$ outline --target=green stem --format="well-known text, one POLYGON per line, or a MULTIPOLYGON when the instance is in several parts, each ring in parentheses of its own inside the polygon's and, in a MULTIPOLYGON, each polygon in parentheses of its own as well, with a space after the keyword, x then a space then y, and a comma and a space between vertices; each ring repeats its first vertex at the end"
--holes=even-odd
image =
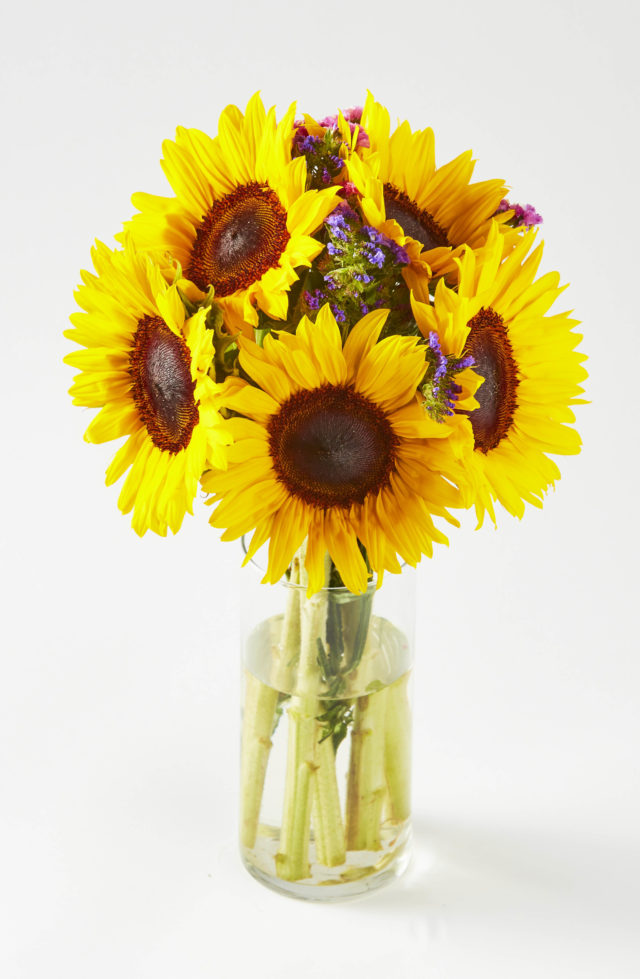
POLYGON ((251 848, 255 845, 266 771, 269 754, 272 745, 271 738, 278 699, 278 691, 264 684, 246 669, 245 674, 245 700, 244 704, 241 767, 241 822, 240 833, 241 843, 244 847, 251 848))
MULTIPOLYGON (((281 634, 277 644, 278 654, 274 655, 269 686, 262 683, 250 671, 245 671, 245 697, 243 719, 241 770, 241 821, 240 836, 242 845, 250 849, 255 845, 266 773, 279 696, 279 692, 288 689, 287 678, 291 671, 291 658, 295 658, 299 652, 300 630, 300 606, 297 588, 290 588, 281 634)), ((294 559, 291 572, 293 584, 299 583, 299 560, 294 559)))
POLYGON ((384 770, 384 743, 386 700, 386 689, 358 698, 351 738, 351 751, 348 777, 346 819, 346 846, 348 850, 380 850, 380 827, 382 808, 386 793, 384 770))
MULTIPOLYGON (((282 825, 279 850, 276 856, 276 873, 282 880, 294 881, 309 876, 309 842, 312 798, 314 785, 313 773, 316 769, 317 715, 319 711, 319 698, 320 674, 317 662, 317 639, 325 640, 327 605, 326 591, 319 592, 307 599, 304 590, 308 582, 304 564, 304 555, 300 554, 301 581, 300 654, 295 692, 291 699, 288 714, 288 749, 282 825)), ((330 559, 325 557, 325 585, 329 577, 330 559)))
POLYGON ((318 724, 316 728, 316 762, 317 766, 314 777, 315 785, 313 805, 313 823, 318 863, 331 867, 344 863, 346 859, 345 841, 336 771, 336 757, 331 736, 321 740, 323 733, 322 725, 318 724))
MULTIPOLYGON (((300 650, 300 589, 296 587, 289 587, 287 593, 287 602, 281 631, 272 664, 271 685, 281 691, 287 693, 291 691, 292 673, 298 662, 300 650)), ((291 566, 290 586, 296 586, 300 584, 300 559, 297 553, 291 566)))
POLYGON ((384 769, 388 793, 389 815, 394 822, 401 823, 410 817, 411 782, 411 716, 407 690, 409 674, 407 673, 386 689, 387 703, 385 722, 384 758, 384 769))

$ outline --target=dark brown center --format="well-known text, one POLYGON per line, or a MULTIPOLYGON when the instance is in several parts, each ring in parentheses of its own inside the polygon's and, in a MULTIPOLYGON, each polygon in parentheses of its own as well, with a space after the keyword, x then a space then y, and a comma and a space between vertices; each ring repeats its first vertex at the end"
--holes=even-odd
POLYGON ((481 407, 469 413, 475 439, 475 448, 485 453, 495 448, 508 432, 513 422, 513 416, 517 406, 516 393, 518 385, 518 372, 511 344, 502 317, 491 308, 482 308, 469 323, 470 331, 465 351, 474 357, 473 369, 485 379, 474 396, 481 407))
POLYGON ((311 390, 302 390, 291 396, 271 419, 268 426, 270 452, 277 476, 291 493, 307 503, 320 508, 339 506, 348 507, 354 503, 362 503, 369 493, 378 491, 386 485, 394 465, 395 451, 399 442, 383 410, 349 386, 327 385, 311 390))
POLYGON ((218 296, 223 297, 248 287, 270 269, 276 267, 290 237, 287 227, 287 215, 277 195, 265 184, 251 183, 239 187, 213 203, 197 230, 186 275, 204 292, 212 284, 218 296))
POLYGON ((387 183, 384 187, 384 196, 386 217, 397 221, 403 229, 404 233, 410 236, 422 244, 426 250, 450 245, 445 231, 428 211, 420 209, 417 204, 404 193, 392 185, 387 183))
POLYGON ((139 415, 153 442, 159 449, 173 453, 177 453, 189 444, 193 430, 199 419, 198 407, 194 399, 195 382, 191 376, 191 359, 189 349, 185 341, 171 330, 160 317, 145 316, 139 320, 130 355, 129 373, 132 379, 132 393, 139 415))

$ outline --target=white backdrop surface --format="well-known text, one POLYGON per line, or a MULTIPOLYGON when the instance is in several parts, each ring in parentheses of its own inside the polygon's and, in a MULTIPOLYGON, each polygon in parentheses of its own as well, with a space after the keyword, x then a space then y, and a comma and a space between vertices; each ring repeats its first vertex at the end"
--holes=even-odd
POLYGON ((10 979, 205 979, 231 976, 291 979, 383 979, 636 979, 640 972, 640 823, 637 604, 637 411, 638 17, 633 2, 435 3, 207 4, 23 3, 4 15, 2 197, 2 584, 0 726, 0 974, 10 979), (239 721, 238 609, 245 580, 236 546, 220 544, 201 503, 175 539, 137 538, 116 508, 117 489, 101 485, 114 446, 87 446, 81 439, 92 413, 72 407, 66 392, 74 372, 60 361, 72 346, 61 337, 94 236, 108 242, 131 212, 132 191, 166 192, 158 158, 178 124, 214 131, 220 110, 230 101, 243 106, 256 88, 282 112, 292 100, 314 114, 361 102, 368 86, 395 116, 434 128, 440 163, 472 146, 479 178, 506 177, 515 200, 532 203, 544 214, 545 269, 558 268, 571 286, 559 302, 583 320, 591 404, 578 411, 584 453, 561 462, 563 477, 541 511, 474 533, 472 518, 420 570, 414 776, 416 849, 413 865, 401 882, 357 902, 331 907, 306 906, 261 889, 240 866, 235 839, 239 721))

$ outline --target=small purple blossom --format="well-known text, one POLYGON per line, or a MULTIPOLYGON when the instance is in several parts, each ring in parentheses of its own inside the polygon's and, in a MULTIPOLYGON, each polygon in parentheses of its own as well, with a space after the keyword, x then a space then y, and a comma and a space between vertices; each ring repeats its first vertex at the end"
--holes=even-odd
POLYGON ((365 225, 362 230, 366 233, 368 237, 370 242, 375 243, 387 243, 389 239, 385 239, 385 236, 370 225, 365 225))
MULTIPOLYGON (((358 134, 356 144, 359 147, 369 148, 370 142, 367 133, 361 128, 360 124, 362 116, 362 107, 357 106, 342 111, 342 114, 350 129, 352 135, 358 127, 358 134)), ((319 123, 324 129, 335 130, 338 126, 338 114, 326 115, 319 123)))
POLYGON ((328 222, 332 217, 335 221, 339 217, 350 220, 356 219, 357 215, 351 206, 345 201, 341 201, 331 213, 327 219, 328 222))
POLYGON ((333 314, 337 322, 340 323, 344 322, 346 319, 346 315, 344 311, 334 304, 331 304, 330 307, 333 314))
POLYGON ((328 216, 324 221, 335 233, 339 229, 344 231, 349 229, 348 221, 357 219, 356 213, 349 205, 346 201, 342 201, 328 216))
MULTIPOLYGON (((353 124, 359 124, 361 120, 363 109, 359 106, 355 106, 342 110, 342 115, 347 122, 353 124)), ((338 114, 325 116, 319 124, 325 128, 335 128, 338 124, 338 114)))
POLYGON ((322 296, 319 290, 315 290, 313 294, 305 290, 304 299, 307 305, 311 310, 318 310, 320 307, 320 303, 322 296))
POLYGON ((455 380, 456 376, 465 368, 473 364, 473 358, 469 356, 458 358, 452 355, 447 356, 443 353, 439 336, 435 332, 431 331, 428 336, 430 370, 421 389, 425 399, 426 410, 438 421, 455 413, 457 401, 463 389, 455 380))
POLYGON ((339 256, 343 254, 343 249, 339 247, 331 242, 327 243, 327 252, 331 255, 337 255, 339 256))
POLYGON ((319 141, 317 137, 311 136, 304 125, 300 125, 296 130, 293 137, 293 147, 294 151, 300 154, 312 151, 319 141))
POLYGON ((446 376, 448 369, 447 357, 443 354, 438 335, 433 330, 429 334, 429 346, 435 357, 435 367, 433 385, 433 390, 434 396, 438 397, 441 378, 446 376))
POLYGON ((333 237, 341 241, 346 242, 348 238, 348 226, 343 226, 337 225, 332 227, 332 233, 333 237))
POLYGON ((535 209, 532 205, 527 204, 525 207, 522 217, 523 223, 526 227, 534 226, 543 223, 543 218, 535 209))
POLYGON ((343 242, 348 241, 348 233, 351 231, 349 222, 352 220, 357 220, 357 215, 347 203, 343 201, 329 214, 325 221, 333 237, 343 242))
POLYGON ((532 205, 528 204, 524 206, 510 203, 507 199, 502 199, 496 213, 502 213, 513 208, 514 214, 512 220, 515 227, 530 227, 541 224, 543 220, 542 216, 538 213, 532 205))
POLYGON ((362 116, 363 110, 363 106, 353 106, 355 107, 348 108, 343 111, 344 118, 351 123, 360 123, 362 116))
POLYGON ((444 398, 445 414, 451 416, 454 414, 456 403, 459 396, 462 392, 462 387, 452 380, 444 393, 444 398))
POLYGON ((366 256, 369 262, 378 268, 382 268, 385 262, 386 258, 385 254, 381 248, 375 248, 370 245, 366 248, 366 256))
POLYGON ((391 251, 394 257, 399 264, 409 264, 409 257, 407 252, 404 248, 400 246, 395 242, 391 240, 390 245, 391 251))
POLYGON ((318 137, 312 135, 308 135, 301 140, 299 144, 301 151, 305 153, 312 152, 316 148, 320 141, 318 137))
MULTIPOLYGON (((363 231, 367 236, 372 244, 376 244, 384 248, 389 249, 395 261, 401 264, 408 264, 409 257, 405 249, 373 227, 368 225, 363 227, 363 231)), ((375 250, 376 258, 371 260, 379 267, 378 257, 379 259, 380 249, 375 250)))

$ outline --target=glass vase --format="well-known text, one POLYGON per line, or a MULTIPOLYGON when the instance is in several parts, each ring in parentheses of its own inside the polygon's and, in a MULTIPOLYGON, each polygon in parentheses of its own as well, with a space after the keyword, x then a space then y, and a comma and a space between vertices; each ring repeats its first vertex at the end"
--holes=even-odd
POLYGON ((393 880, 407 868, 410 842, 411 742, 410 685, 415 614, 415 578, 411 569, 386 577, 382 589, 372 581, 365 594, 353 594, 343 587, 328 587, 310 597, 294 577, 275 586, 261 585, 253 567, 254 586, 244 580, 243 649, 243 703, 240 810, 240 846, 244 864, 253 876, 276 891, 307 900, 330 901, 360 894, 393 880))

